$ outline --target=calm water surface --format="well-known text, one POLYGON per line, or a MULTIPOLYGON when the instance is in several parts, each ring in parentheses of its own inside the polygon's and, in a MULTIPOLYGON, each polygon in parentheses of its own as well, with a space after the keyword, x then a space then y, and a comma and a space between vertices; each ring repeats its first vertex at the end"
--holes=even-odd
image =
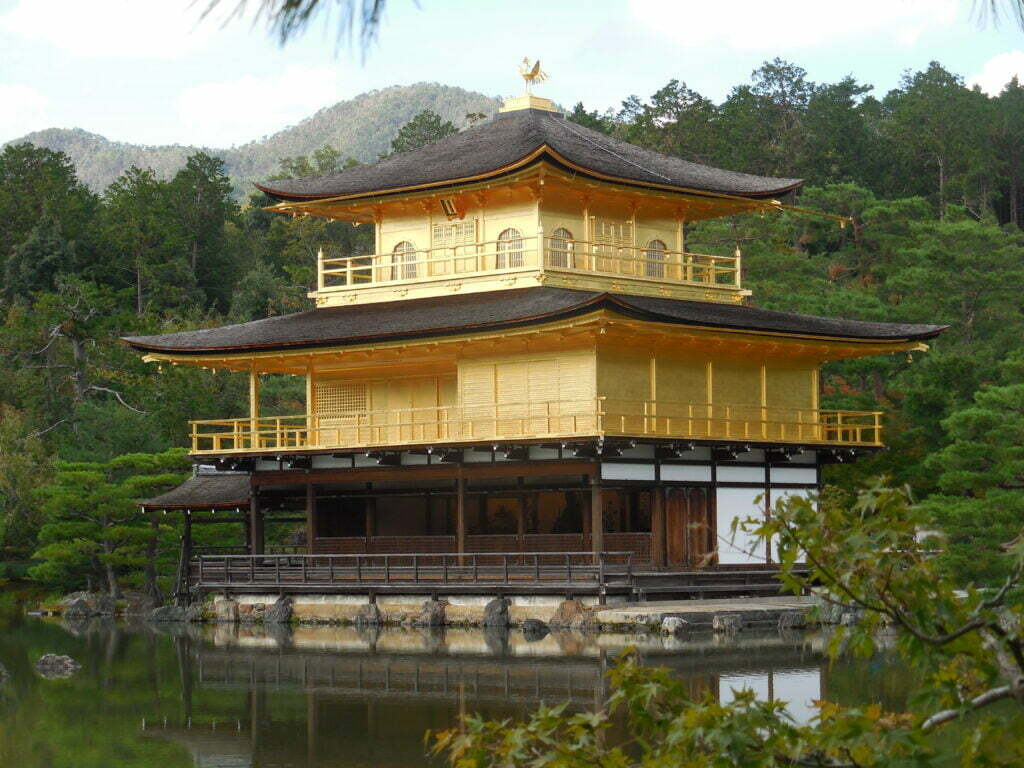
MULTIPOLYGON (((616 652, 637 638, 556 634, 528 643, 517 630, 504 637, 466 630, 365 633, 346 628, 304 628, 272 632, 227 626, 155 631, 144 626, 101 623, 73 627, 48 620, 18 619, 0 625, 0 659, 12 677, 0 690, 0 766, 24 768, 309 768, 354 768, 358 766, 424 766, 423 732, 451 726, 461 712, 479 712, 491 717, 524 717, 537 703, 569 701, 579 710, 599 706, 606 691, 603 673, 616 652), (72 655, 84 668, 67 680, 45 680, 33 671, 32 662, 49 652, 72 655)), ((720 641, 701 636, 684 643, 654 637, 638 643, 645 663, 669 667, 696 695, 708 690, 728 700, 732 689, 749 686, 763 696, 789 701, 797 719, 808 716, 811 700, 825 698, 849 704, 877 701, 887 708, 904 708, 910 676, 893 662, 852 660, 830 665, 821 657, 823 639, 816 635, 771 633, 720 641)))

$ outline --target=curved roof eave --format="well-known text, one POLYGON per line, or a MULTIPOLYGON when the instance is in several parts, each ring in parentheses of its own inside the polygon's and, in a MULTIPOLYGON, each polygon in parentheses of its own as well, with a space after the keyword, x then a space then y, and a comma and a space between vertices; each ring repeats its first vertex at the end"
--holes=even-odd
POLYGON ((269 196, 284 202, 316 202, 323 203, 356 201, 371 198, 387 197, 400 194, 449 189, 453 187, 500 178, 547 160, 553 165, 599 181, 632 187, 708 198, 739 201, 761 201, 779 197, 801 189, 805 180, 798 179, 778 188, 758 193, 736 194, 664 184, 660 184, 600 173, 562 158, 555 150, 545 144, 530 154, 512 163, 484 172, 465 177, 424 183, 416 185, 387 187, 344 195, 336 195, 283 193, 264 184, 254 183, 255 187, 269 196))
MULTIPOLYGON (((451 299, 442 302, 432 299, 359 306, 365 312, 387 315, 397 304, 426 309, 420 319, 389 332, 359 333, 359 327, 380 327, 380 318, 365 318, 343 334, 330 327, 333 313, 350 311, 356 307, 322 309, 216 329, 143 337, 124 337, 125 343, 140 351, 188 357, 213 354, 279 351, 376 344, 423 338, 439 338, 488 331, 498 331, 554 322, 606 309, 629 318, 686 327, 834 341, 857 344, 901 344, 925 341, 942 333, 949 326, 872 323, 817 317, 738 306, 546 288, 532 288, 533 295, 520 294, 523 302, 510 301, 511 306, 470 307, 467 316, 450 316, 451 299), (281 336, 259 341, 261 325, 274 320, 295 325, 290 338, 281 336), (234 343, 202 343, 203 337, 227 329, 236 332, 234 343), (475 322, 468 319, 474 312, 492 316, 475 322), (522 305, 530 305, 534 311, 521 313, 522 305)), ((485 293, 465 296, 486 302, 485 293)), ((495 305, 509 297, 499 296, 495 305)), ((519 293, 511 290, 497 294, 519 293)))

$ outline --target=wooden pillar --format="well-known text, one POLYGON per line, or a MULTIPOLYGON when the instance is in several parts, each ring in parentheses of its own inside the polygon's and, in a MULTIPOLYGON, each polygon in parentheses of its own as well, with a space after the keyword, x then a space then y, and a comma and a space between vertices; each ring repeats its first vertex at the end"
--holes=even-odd
MULTIPOLYGON (((465 516, 466 501, 465 496, 465 481, 463 477, 458 477, 456 481, 456 552, 461 555, 465 552, 466 527, 465 516)), ((463 561, 461 557, 459 561, 461 565, 463 561)))
POLYGON ((316 486, 312 483, 307 483, 306 488, 306 540, 307 554, 313 554, 316 529, 316 486))
POLYGON ((525 542, 526 519, 527 499, 527 495, 524 494, 518 497, 517 518, 516 517, 517 529, 517 547, 520 552, 525 551, 524 540, 525 542))
POLYGON ((576 491, 569 492, 577 495, 581 511, 581 530, 583 538, 583 549, 585 550, 590 547, 591 525, 592 521, 591 506, 591 498, 590 494, 576 491))
POLYGON ((656 486, 652 489, 651 508, 651 553, 653 565, 660 567, 666 564, 665 544, 665 490, 660 486, 656 486))
POLYGON ((367 540, 371 539, 377 535, 377 522, 376 518, 377 508, 377 499, 374 497, 367 497, 365 501, 365 536, 367 540))
POLYGON ((250 448, 255 449, 260 447, 258 438, 259 424, 259 412, 260 408, 259 403, 260 384, 259 373, 252 367, 249 374, 249 400, 250 422, 250 448))
MULTIPOLYGON (((172 596, 179 604, 184 605, 188 598, 188 594, 191 589, 191 564, 192 554, 191 511, 186 509, 184 516, 182 532, 178 581, 173 587, 172 596)), ((156 568, 155 560, 146 567, 156 568)), ((155 516, 150 519, 155 521, 155 516)))
POLYGON ((597 554, 604 550, 604 526, 603 503, 603 492, 598 477, 591 477, 590 503, 591 533, 592 550, 597 562, 597 554))
POLYGON ((259 502, 255 490, 252 495, 250 504, 249 525, 250 543, 249 541, 250 554, 259 555, 264 554, 265 546, 264 518, 263 513, 259 508, 259 502))

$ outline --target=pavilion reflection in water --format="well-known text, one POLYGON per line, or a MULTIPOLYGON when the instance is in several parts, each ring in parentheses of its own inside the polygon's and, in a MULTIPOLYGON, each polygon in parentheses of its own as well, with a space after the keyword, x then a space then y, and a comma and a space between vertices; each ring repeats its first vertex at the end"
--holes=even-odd
POLYGON ((452 726, 461 714, 478 713, 491 718, 524 718, 541 702, 550 705, 567 701, 574 710, 600 709, 608 693, 605 672, 617 653, 629 645, 636 647, 644 663, 670 668, 696 698, 709 693, 727 702, 735 689, 750 688, 762 698, 788 701, 794 718, 803 721, 813 714, 812 701, 826 697, 827 675, 818 639, 806 636, 773 634, 718 640, 710 636, 682 642, 665 638, 554 633, 531 643, 519 632, 489 635, 476 630, 363 632, 349 628, 301 628, 276 634, 232 625, 204 629, 200 634, 176 638, 185 719, 175 722, 148 720, 144 726, 150 734, 180 743, 191 755, 196 768, 235 768, 239 766, 425 766, 423 732, 452 726))

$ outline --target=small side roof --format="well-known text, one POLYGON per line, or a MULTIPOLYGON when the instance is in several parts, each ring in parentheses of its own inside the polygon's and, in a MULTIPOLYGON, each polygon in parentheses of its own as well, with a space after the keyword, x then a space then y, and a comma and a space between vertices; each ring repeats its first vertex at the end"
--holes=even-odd
POLYGON ((251 491, 249 473, 229 473, 202 473, 189 478, 177 487, 163 494, 140 502, 139 506, 146 510, 179 509, 192 509, 201 510, 223 508, 244 508, 249 506, 251 491))
POLYGON ((255 186, 280 201, 307 201, 339 197, 353 197, 443 186, 501 175, 543 160, 603 180, 691 193, 736 196, 757 199, 774 198, 801 187, 802 179, 766 177, 711 167, 640 147, 571 122, 558 113, 533 108, 499 114, 485 123, 426 146, 334 174, 310 178, 266 181, 255 186))
POLYGON ((438 337, 527 326, 563 319, 605 309, 630 318, 686 326, 841 339, 864 342, 909 342, 926 340, 943 332, 947 326, 903 323, 886 323, 822 317, 736 305, 572 290, 542 286, 529 288, 318 309, 227 326, 151 336, 124 337, 124 341, 139 351, 187 355, 252 350, 284 350, 376 343, 426 337, 438 337))

